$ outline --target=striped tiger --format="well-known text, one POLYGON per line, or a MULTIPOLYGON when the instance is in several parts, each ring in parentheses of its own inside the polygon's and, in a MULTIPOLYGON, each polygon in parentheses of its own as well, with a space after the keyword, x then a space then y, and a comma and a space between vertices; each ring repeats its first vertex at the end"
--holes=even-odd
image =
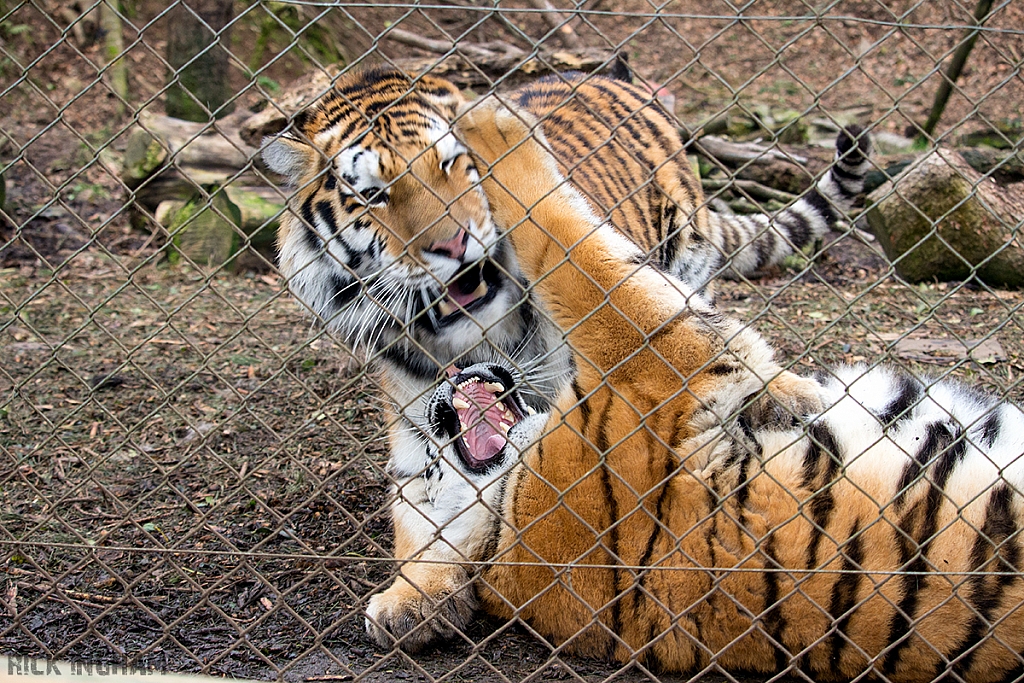
MULTIPOLYGON (((429 76, 413 78, 391 69, 374 69, 345 73, 328 93, 296 117, 291 132, 265 141, 263 156, 269 168, 285 176, 296 189, 278 233, 279 266, 293 292, 313 314, 344 336, 352 348, 363 348, 384 367, 385 388, 399 410, 391 437, 393 470, 399 478, 417 476, 416 463, 429 444, 423 406, 444 368, 498 360, 510 362, 528 376, 527 399, 538 409, 545 408, 567 373, 569 356, 558 329, 538 313, 509 246, 497 236, 471 157, 450 131, 463 97, 449 81, 429 76)), ((570 74, 538 80, 510 96, 544 120, 543 128, 566 173, 592 204, 644 250, 656 264, 699 288, 723 268, 723 257, 730 256, 733 268, 749 274, 819 235, 843 212, 862 187, 870 145, 866 135, 840 134, 837 163, 802 200, 774 216, 722 216, 706 209, 699 185, 686 162, 678 134, 668 117, 643 89, 616 78, 570 74)))
POLYGON ((457 372, 435 391, 428 410, 440 453, 421 462, 423 476, 404 485, 402 494, 423 521, 421 544, 449 564, 407 562, 400 580, 368 603, 367 628, 382 645, 416 648, 464 626, 479 603, 489 614, 522 620, 565 651, 643 665, 653 670, 697 673, 709 667, 761 674, 789 671, 813 680, 849 680, 866 675, 894 682, 960 680, 976 683, 1019 680, 1024 673, 1024 583, 1021 535, 1024 469, 1024 411, 951 381, 925 382, 887 367, 842 367, 810 379, 783 370, 762 337, 703 302, 688 284, 645 264, 647 255, 605 222, 565 177, 536 118, 489 98, 461 116, 458 133, 487 173, 483 182, 496 223, 508 231, 520 268, 571 347, 573 373, 548 412, 533 413, 516 387, 520 379, 505 363, 480 363, 457 372))
MULTIPOLYGON (((279 266, 294 294, 321 320, 382 366, 382 389, 389 398, 390 473, 395 481, 395 557, 405 559, 421 556, 437 527, 407 502, 405 492, 425 475, 424 464, 438 457, 425 404, 447 368, 497 361, 516 367, 526 379, 520 391, 532 410, 546 410, 572 371, 562 332, 535 306, 533 294, 507 241, 499 238, 473 160, 451 129, 464 98, 450 82, 429 76, 412 78, 393 70, 375 69, 344 74, 327 94, 296 117, 291 132, 265 141, 263 160, 296 188, 278 233, 279 266)), ((702 289, 730 255, 733 267, 750 273, 822 232, 851 202, 868 167, 869 139, 855 131, 840 135, 836 164, 807 196, 773 218, 720 216, 706 209, 700 187, 683 156, 681 140, 669 118, 644 90, 618 79, 571 74, 541 79, 509 96, 544 119, 543 128, 564 172, 587 197, 592 210, 606 217, 646 253, 645 259, 702 289)))

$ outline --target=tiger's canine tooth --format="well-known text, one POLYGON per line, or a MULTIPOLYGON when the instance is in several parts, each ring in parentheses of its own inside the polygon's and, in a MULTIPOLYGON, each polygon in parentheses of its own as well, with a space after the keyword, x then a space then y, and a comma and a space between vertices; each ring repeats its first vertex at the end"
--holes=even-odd
POLYGON ((501 383, 495 382, 484 382, 484 388, 489 392, 494 394, 501 393, 505 391, 505 387, 501 383))
POLYGON ((453 306, 449 302, 447 298, 446 298, 439 301, 437 305, 440 312, 441 312, 442 316, 446 316, 450 314, 455 310, 453 306))
POLYGON ((457 396, 452 398, 452 407, 458 410, 463 410, 468 408, 471 406, 467 401, 457 396))

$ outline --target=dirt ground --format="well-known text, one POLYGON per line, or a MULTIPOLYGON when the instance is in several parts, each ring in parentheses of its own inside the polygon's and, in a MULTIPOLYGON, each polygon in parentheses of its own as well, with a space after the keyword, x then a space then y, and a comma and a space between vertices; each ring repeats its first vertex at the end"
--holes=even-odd
MULTIPOLYGON (((160 106, 166 26, 157 2, 131 3, 131 99, 125 113, 96 74, 101 49, 95 41, 57 40, 67 21, 34 5, 0 4, 0 168, 7 166, 7 216, 0 219, 0 604, 0 652, 97 662, 133 661, 164 670, 208 672, 236 677, 317 681, 386 681, 653 680, 642 670, 559 656, 524 627, 480 619, 462 640, 413 657, 377 649, 362 633, 365 600, 391 579, 383 396, 375 376, 328 334, 317 332, 270 265, 241 272, 209 274, 170 265, 149 229, 133 227, 117 172, 133 110, 160 106)), ((842 2, 820 26, 795 18, 808 12, 801 2, 759 1, 756 20, 730 21, 728 4, 677 0, 653 20, 646 0, 599 0, 577 32, 587 44, 626 47, 638 72, 673 89, 684 121, 701 121, 736 101, 836 113, 857 105, 882 130, 898 131, 925 117, 935 85, 934 66, 960 35, 932 27, 968 19, 954 2, 842 2), (897 31, 885 25, 913 6, 897 31)), ((1021 294, 950 282, 910 286, 894 277, 874 242, 837 233, 813 263, 797 263, 757 281, 723 283, 719 300, 725 311, 757 326, 798 370, 815 370, 835 362, 890 361, 927 375, 952 375, 1018 400, 1024 399, 1021 294), (953 340, 999 342, 968 359, 958 356, 953 340)), ((1018 124, 1024 115, 1019 33, 983 35, 943 124, 951 138, 986 125, 1018 124)), ((406 13, 395 7, 363 7, 330 19, 350 28, 341 46, 346 59, 402 54, 401 46, 371 38, 406 13)), ((428 34, 511 40, 509 30, 493 19, 477 27, 474 13, 457 8, 413 12, 401 25, 428 34)), ((260 24, 251 4, 235 2, 241 15, 231 47, 249 64, 260 24)), ((272 64, 260 86, 266 95, 313 65, 290 52, 272 64)), ((988 26, 1024 27, 1024 7, 1007 2, 988 26)), ((527 35, 541 37, 547 30, 535 14, 510 14, 527 35)), ((271 35, 260 63, 270 63, 283 48, 271 35)), ((254 106, 262 93, 247 89, 237 106, 254 106)), ((240 69, 235 74, 240 92, 250 83, 240 69)))

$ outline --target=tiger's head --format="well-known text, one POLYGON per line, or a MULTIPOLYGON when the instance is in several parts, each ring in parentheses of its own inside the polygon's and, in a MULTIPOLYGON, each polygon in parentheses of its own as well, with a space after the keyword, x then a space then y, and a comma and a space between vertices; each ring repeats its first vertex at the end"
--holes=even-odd
POLYGON ((500 331, 508 311, 522 295, 510 248, 499 241, 473 160, 450 130, 463 97, 451 83, 434 77, 411 78, 395 70, 377 69, 346 74, 316 103, 298 115, 289 134, 266 139, 262 156, 270 169, 287 177, 295 189, 290 210, 282 216, 278 240, 280 267, 294 293, 324 322, 343 333, 353 347, 362 345, 424 375, 432 375, 466 350, 467 342, 500 331))

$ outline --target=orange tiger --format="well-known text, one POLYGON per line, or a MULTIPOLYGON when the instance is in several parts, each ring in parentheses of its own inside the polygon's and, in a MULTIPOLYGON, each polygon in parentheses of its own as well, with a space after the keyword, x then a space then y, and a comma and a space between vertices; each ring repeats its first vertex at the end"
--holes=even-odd
POLYGON ((432 520, 417 543, 449 564, 406 562, 399 582, 369 602, 367 628, 380 643, 415 648, 465 626, 477 603, 494 615, 524 619, 537 632, 569 651, 668 671, 697 672, 712 664, 737 672, 799 671, 812 680, 845 680, 867 675, 890 681, 929 681, 941 677, 978 683, 1018 679, 1024 671, 1024 581, 1021 545, 1024 411, 951 381, 923 382, 892 368, 841 367, 812 379, 785 372, 762 337, 711 307, 685 283, 646 264, 646 254, 608 225, 564 176, 539 121, 522 108, 502 105, 492 96, 459 118, 458 134, 476 158, 494 219, 508 235, 522 271, 570 346, 574 370, 548 412, 533 414, 517 388, 520 377, 505 363, 482 363, 459 371, 436 390, 427 413, 440 450, 424 471, 442 462, 455 474, 407 482, 401 495, 422 496, 421 517, 432 520))

